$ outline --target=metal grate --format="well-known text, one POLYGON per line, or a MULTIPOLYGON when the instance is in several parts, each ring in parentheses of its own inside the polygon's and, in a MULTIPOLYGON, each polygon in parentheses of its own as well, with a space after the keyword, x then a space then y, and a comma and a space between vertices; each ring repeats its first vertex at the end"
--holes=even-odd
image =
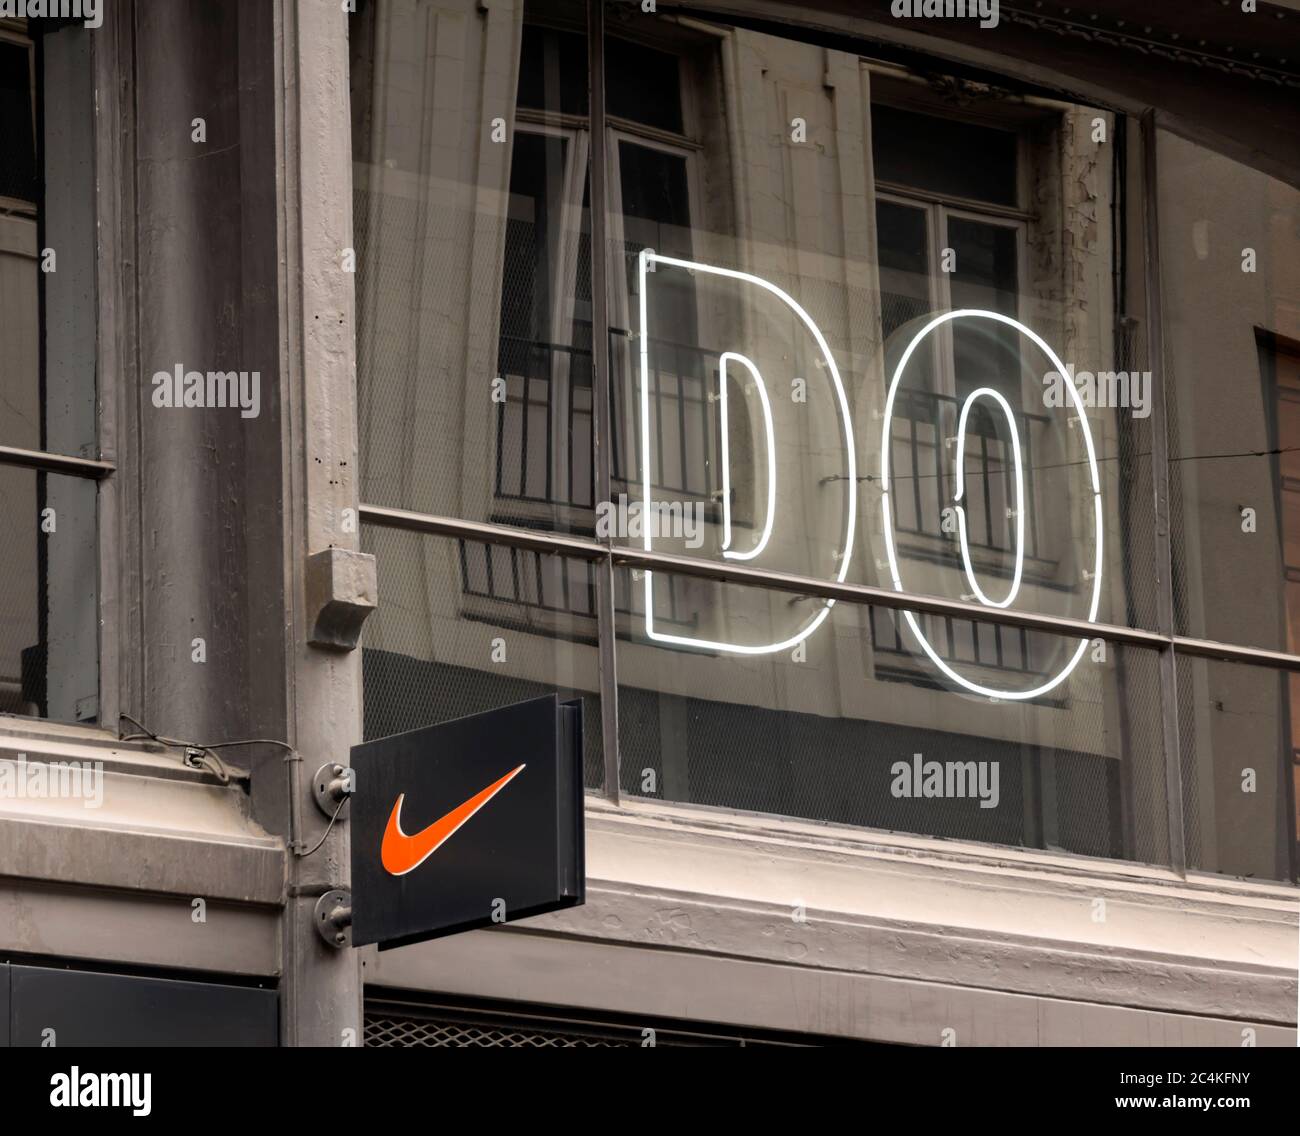
MULTIPOLYGON (((799 681, 798 664, 775 657, 744 663, 749 683, 675 692, 653 689, 665 670, 619 686, 620 785, 629 795, 886 830, 1160 863, 1167 849, 1160 722, 1149 710, 1159 690, 1156 654, 1110 647, 1105 663, 1092 664, 1054 706, 1051 729, 1043 729, 1027 716, 1000 735, 961 732, 960 698, 922 663, 906 668, 907 659, 864 646, 873 611, 837 605, 828 622, 860 651, 811 658, 833 690, 859 690, 865 676, 933 689, 923 702, 912 694, 900 695, 932 709, 932 723, 894 721, 891 702, 810 712, 786 693, 799 681), (896 794, 894 763, 918 753, 945 761, 985 763, 999 771, 999 804, 980 808, 966 798, 896 794), (1090 672, 1103 666, 1113 671, 1120 698, 1104 697, 1106 679, 1090 672)), ((1029 652, 1035 670, 1051 670, 1078 641, 1033 633, 1029 652)), ((1006 658, 1000 675, 1012 677, 1006 658)))
MULTIPOLYGON (((556 691, 566 698, 581 697, 585 705, 585 782, 593 788, 603 783, 599 695, 594 688, 596 664, 589 620, 574 614, 480 598, 462 586, 462 544, 455 540, 428 537, 367 525, 362 528, 362 548, 377 557, 379 594, 385 599, 366 627, 362 652, 364 736, 371 739, 446 721, 556 691)), ((537 578, 535 573, 520 572, 520 584, 537 578)), ((499 574, 504 581, 514 578, 505 570, 499 574)))
POLYGON ((391 997, 367 996, 364 1018, 364 1045, 368 1047, 645 1047, 649 1046, 794 1047, 871 1044, 848 1039, 655 1018, 641 1020, 612 1015, 483 999, 457 999, 453 1001, 408 1000, 408 995, 393 991, 391 997))
POLYGON ((364 1045, 370 1047, 588 1047, 627 1046, 638 1044, 629 1039, 615 1039, 572 1033, 548 1032, 530 1028, 445 1021, 433 1019, 403 1018, 377 1014, 366 1014, 364 1045))
MULTIPOLYGON (((895 486, 894 519, 897 532, 943 538, 942 518, 945 507, 953 501, 955 473, 945 467, 944 440, 955 434, 962 401, 954 397, 913 390, 900 390, 896 399, 892 427, 891 476, 895 486)), ((985 405, 978 405, 968 424, 969 446, 965 461, 966 505, 971 546, 1002 551, 1014 550, 1014 524, 1005 511, 1015 502, 1014 466, 1009 441, 999 435, 999 426, 985 405)), ((1037 519, 1041 497, 1036 477, 1035 454, 1043 445, 1051 422, 1045 415, 1017 412, 1017 428, 1022 445, 1027 509, 1026 556, 1056 555, 1056 550, 1040 551, 1037 519)))

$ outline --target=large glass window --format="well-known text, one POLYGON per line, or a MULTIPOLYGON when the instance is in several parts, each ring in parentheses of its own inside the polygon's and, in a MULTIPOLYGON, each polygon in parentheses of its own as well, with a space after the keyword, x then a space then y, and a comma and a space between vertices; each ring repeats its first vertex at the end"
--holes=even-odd
MULTIPOLYGON (((1159 721, 1148 709, 1158 698, 1158 667, 1154 651, 1088 646, 1087 662, 1063 688, 1032 700, 996 700, 964 692, 938 669, 925 665, 919 640, 896 612, 839 602, 800 650, 739 657, 652 643, 636 630, 619 642, 619 722, 622 789, 628 794, 895 830, 1154 862, 1168 857, 1168 822, 1159 721)), ((1013 691, 1038 686, 1079 647, 1078 639, 930 618, 918 622, 945 661, 973 679, 1013 691)), ((690 608, 689 630, 733 642, 776 635, 791 611, 814 612, 821 602, 809 597, 677 580, 690 608)))
POLYGON ((507 699, 516 688, 481 675, 598 695, 607 727, 588 779, 615 793, 1250 875, 1293 877, 1294 801, 1286 576, 1300 560, 1300 521, 1289 529, 1288 405, 1300 402, 1299 333, 1278 314, 1241 321, 1198 249, 1266 249, 1272 297, 1292 297, 1294 221, 1286 188, 1243 170, 1242 187, 1274 212, 1231 210, 1235 171, 1170 138, 1160 141, 1161 186, 1144 184, 1141 124, 1109 108, 958 79, 877 59, 870 44, 828 46, 702 20, 613 7, 595 44, 581 4, 542 0, 479 7, 470 0, 370 0, 352 21, 363 500, 404 509, 456 554, 432 558, 372 509, 370 536, 403 614, 367 636, 367 725, 434 720, 507 699), (1184 482, 1220 417, 1240 424, 1251 484, 1233 489, 1274 542, 1273 568, 1244 576, 1266 591, 1274 622, 1191 602, 1224 567, 1215 545, 1190 558, 1204 532, 1184 482), (1254 706, 1267 728, 1245 732, 1257 772, 1251 806, 1234 799, 1226 737, 1206 710, 1240 671, 1278 676, 1276 706, 1254 706), (999 769, 1004 793, 996 806, 939 792, 900 797, 889 771, 914 760, 999 769), (393 676, 438 652, 404 638, 437 613, 458 623, 434 686, 461 693, 429 702, 393 676), (520 671, 483 668, 476 624, 519 647, 520 671), (1164 170, 1172 161, 1200 195, 1165 207, 1164 170), (1169 470, 1158 467, 1161 387, 1169 396, 1169 470), (1149 308, 1177 276, 1164 301, 1166 359, 1149 308), (1202 331, 1232 317, 1232 333, 1208 349, 1202 331), (1149 233, 1148 189, 1159 194, 1161 233, 1149 233), (1143 256, 1175 245, 1172 272, 1143 256), (1236 663, 1209 663, 1213 638, 1236 663))
MULTIPOLYGON (((1162 131, 1157 152, 1169 405, 1169 475, 1173 545, 1173 608, 1178 630, 1189 636, 1300 654, 1300 241, 1300 189, 1162 131)), ((1300 675, 1268 676, 1254 668, 1188 660, 1181 663, 1178 695, 1188 791, 1200 790, 1186 812, 1197 822, 1189 837, 1189 858, 1207 867, 1269 876, 1300 859, 1295 843, 1300 779, 1300 675), (1233 865, 1242 838, 1232 832, 1241 824, 1284 833, 1275 861, 1265 855, 1233 865)))
POLYGON ((473 519, 565 529, 589 529, 594 508, 587 95, 584 3, 502 4, 489 14, 470 3, 369 0, 352 17, 355 223, 358 264, 358 377, 363 499, 372 503, 473 519))
MULTIPOLYGON (((351 23, 358 315, 358 379, 363 501, 422 513, 554 531, 592 532, 595 506, 588 96, 584 2, 481 6, 457 0, 375 0, 361 3, 351 23)), ((463 716, 554 690, 585 700, 588 785, 603 783, 597 644, 596 569, 590 561, 473 539, 440 538, 367 525, 362 546, 377 556, 382 604, 366 628, 363 658, 365 736, 375 737, 463 716)))
POLYGON ((1170 375, 1170 485, 1175 497, 1175 594, 1180 630, 1190 635, 1280 650, 1293 649, 1287 612, 1293 589, 1286 567, 1297 558, 1294 492, 1300 417, 1296 414, 1300 350, 1300 190, 1163 131, 1159 134, 1161 252, 1170 375))
POLYGON ((0 520, 6 536, 2 555, 6 597, 0 607, 0 713, 45 717, 70 722, 93 722, 99 719, 97 522, 95 480, 111 468, 99 460, 96 402, 96 239, 93 166, 95 110, 91 66, 91 33, 79 24, 64 27, 46 20, 0 19, 0 520))
POLYGON ((376 556, 383 604, 368 623, 363 655, 364 737, 376 738, 468 715, 555 691, 584 702, 587 784, 597 786, 602 780, 600 704, 595 648, 588 625, 594 610, 593 568, 583 561, 470 540, 430 537, 369 525, 362 533, 362 548, 376 556))

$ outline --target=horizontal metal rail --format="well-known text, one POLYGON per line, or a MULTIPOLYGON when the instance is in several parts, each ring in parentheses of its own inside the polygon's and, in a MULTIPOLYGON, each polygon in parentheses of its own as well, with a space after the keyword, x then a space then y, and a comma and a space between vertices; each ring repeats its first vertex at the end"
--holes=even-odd
POLYGON ((104 478, 115 472, 115 465, 111 462, 0 445, 0 465, 6 465, 96 479, 104 478))
POLYGON ((768 570, 738 564, 623 547, 610 548, 589 538, 363 504, 360 509, 362 522, 421 534, 467 539, 594 561, 609 559, 616 566, 625 566, 856 604, 960 618, 983 624, 1021 628, 1068 637, 1086 638, 1159 651, 1172 649, 1181 655, 1300 671, 1300 656, 1272 650, 1180 636, 1168 636, 1150 630, 992 607, 934 596, 768 570))
POLYGON ((606 546, 594 540, 539 530, 482 522, 469 521, 380 506, 362 504, 360 508, 361 521, 422 534, 466 538, 510 547, 523 548, 594 561, 603 560, 609 552, 606 546))

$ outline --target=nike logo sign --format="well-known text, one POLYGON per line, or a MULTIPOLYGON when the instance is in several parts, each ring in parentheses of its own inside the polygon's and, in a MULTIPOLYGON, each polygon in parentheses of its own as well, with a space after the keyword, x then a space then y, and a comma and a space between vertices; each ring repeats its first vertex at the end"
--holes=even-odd
POLYGON ((395 876, 405 875, 417 868, 524 769, 526 765, 522 764, 413 836, 407 835, 401 827, 401 811, 405 793, 398 796, 388 820, 381 846, 381 863, 386 871, 395 876))

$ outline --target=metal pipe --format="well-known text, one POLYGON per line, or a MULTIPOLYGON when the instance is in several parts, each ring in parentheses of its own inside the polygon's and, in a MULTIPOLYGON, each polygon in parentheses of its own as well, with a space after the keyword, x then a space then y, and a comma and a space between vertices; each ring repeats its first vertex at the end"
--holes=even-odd
POLYGON ((360 509, 361 522, 426 535, 471 540, 594 562, 668 572, 722 583, 886 608, 958 618, 984 624, 1021 628, 1060 636, 1097 639, 1116 644, 1164 652, 1175 650, 1182 654, 1277 669, 1300 671, 1300 656, 1279 651, 1161 633, 1157 631, 1030 612, 996 608, 941 597, 749 567, 730 561, 717 561, 624 547, 612 547, 588 538, 363 504, 360 509))
POLYGON ((115 464, 111 462, 7 446, 0 446, 0 465, 7 465, 102 480, 115 472, 115 464))
MULTIPOLYGON (((604 80, 604 0, 588 0, 588 15, 590 143, 590 212, 591 252, 593 428, 594 496, 597 503, 610 501, 612 439, 611 382, 609 343, 608 272, 609 243, 607 229, 605 85, 604 80)), ((597 631, 605 794, 615 804, 619 797, 619 750, 617 664, 613 562, 605 556, 596 566, 597 631)))

